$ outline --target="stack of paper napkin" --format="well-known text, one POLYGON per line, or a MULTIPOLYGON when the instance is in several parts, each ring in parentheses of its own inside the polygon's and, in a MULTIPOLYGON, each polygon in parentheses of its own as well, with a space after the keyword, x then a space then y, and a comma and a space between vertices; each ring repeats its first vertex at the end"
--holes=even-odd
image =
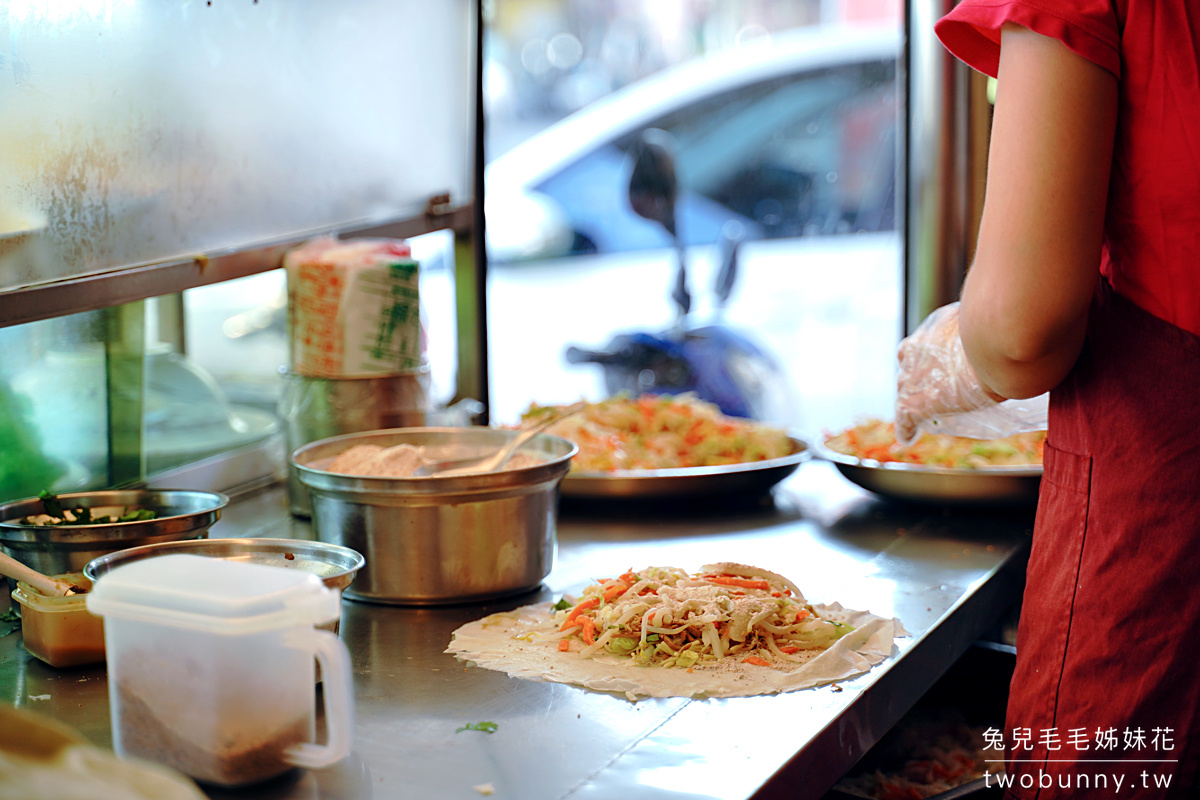
POLYGON ((418 263, 412 258, 409 246, 403 240, 365 239, 341 241, 324 236, 289 252, 284 260, 288 281, 291 372, 314 377, 357 377, 416 369, 422 362, 418 291, 418 263))

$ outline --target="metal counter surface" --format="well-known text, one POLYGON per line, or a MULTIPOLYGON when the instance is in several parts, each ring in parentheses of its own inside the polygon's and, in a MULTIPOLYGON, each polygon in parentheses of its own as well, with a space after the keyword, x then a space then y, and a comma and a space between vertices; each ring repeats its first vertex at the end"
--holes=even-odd
MULTIPOLYGON (((774 490, 774 500, 646 506, 563 506, 558 563, 540 591, 483 605, 417 609, 343 601, 340 634, 351 652, 356 690, 356 742, 350 758, 327 770, 301 771, 250 790, 208 792, 214 798, 326 798, 338 800, 377 798, 478 798, 494 787, 492 797, 531 800, 558 798, 819 798, 908 710, 975 639, 994 626, 1019 598, 1033 509, 977 511, 922 509, 886 503, 845 481, 829 464, 812 461, 774 490), (910 636, 898 640, 893 657, 853 680, 781 695, 713 700, 675 698, 628 701, 624 696, 520 679, 460 662, 443 652, 455 627, 484 615, 576 592, 590 579, 654 564, 692 569, 717 560, 760 565, 792 578, 813 602, 832 602, 900 619, 910 636), (480 720, 498 723, 494 733, 455 730, 480 720)), ((0 639, 0 693, 6 702, 42 712, 69 723, 97 745, 111 747, 106 676, 102 666, 55 670, 28 655, 14 632, 0 639)), ((290 517, 285 489, 277 486, 233 502, 211 535, 313 538, 307 522, 290 517)))

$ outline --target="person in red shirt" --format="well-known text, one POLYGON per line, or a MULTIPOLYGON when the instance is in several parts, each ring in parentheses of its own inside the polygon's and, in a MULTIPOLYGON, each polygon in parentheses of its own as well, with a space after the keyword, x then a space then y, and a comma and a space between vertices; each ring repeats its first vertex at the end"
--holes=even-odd
POLYGON ((895 427, 903 440, 946 414, 995 408, 998 401, 1050 393, 1048 434, 1005 730, 1008 792, 1015 797, 1181 797, 1194 793, 1200 750, 1200 592, 1194 587, 1200 568, 1200 249, 1200 3, 1138 0, 965 0, 936 25, 937 36, 956 57, 998 79, 984 208, 975 255, 959 302, 935 311, 901 346, 895 427))

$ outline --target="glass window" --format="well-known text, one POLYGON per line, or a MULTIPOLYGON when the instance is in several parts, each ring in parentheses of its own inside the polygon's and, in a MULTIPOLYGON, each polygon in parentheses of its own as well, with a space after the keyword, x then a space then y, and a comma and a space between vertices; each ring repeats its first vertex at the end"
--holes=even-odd
MULTIPOLYGON (((450 206, 470 203, 475 6, 472 1, 350 0, 343 2, 244 3, 62 0, 0 4, 0 292, 38 286, 36 315, 63 314, 55 288, 76 278, 109 273, 107 297, 141 297, 145 272, 204 253, 240 252, 335 230, 422 216, 431 197, 448 195, 450 206)), ((113 308, 20 325, 0 318, 0 498, 133 482, 212 456, 280 437, 276 406, 287 356, 284 275, 276 271, 113 308)), ((435 277, 423 299, 435 390, 439 398, 452 394, 457 360, 452 284, 435 277)), ((424 269, 435 276, 453 272, 453 236, 445 234, 417 248, 424 269)), ((193 285, 215 279, 199 256, 193 285)), ((250 269, 276 263, 265 257, 250 269)))
POLYGON ((811 434, 839 427, 862 415, 890 416, 902 309, 902 242, 896 218, 902 20, 898 3, 839 2, 795 5, 773 17, 759 3, 623 3, 620 16, 600 0, 563 0, 556 15, 520 0, 495 0, 487 39, 489 160, 485 181, 488 245, 489 356, 493 421, 511 422, 530 404, 601 398, 617 391, 696 391, 731 413, 764 418, 811 434), (673 227, 631 202, 631 177, 647 137, 669 152, 674 171, 673 227))
POLYGON ((0 289, 294 236, 299 232, 420 213, 431 196, 449 193, 457 204, 470 198, 472 3, 381 0, 269 3, 62 0, 0 3, 0 223, 0 289))
POLYGON ((0 362, 0 501, 36 495, 43 490, 74 491, 126 482, 141 477, 141 431, 142 396, 144 303, 0 329, 0 350, 6 354, 0 362), (121 427, 121 432, 109 437, 111 425, 121 427))

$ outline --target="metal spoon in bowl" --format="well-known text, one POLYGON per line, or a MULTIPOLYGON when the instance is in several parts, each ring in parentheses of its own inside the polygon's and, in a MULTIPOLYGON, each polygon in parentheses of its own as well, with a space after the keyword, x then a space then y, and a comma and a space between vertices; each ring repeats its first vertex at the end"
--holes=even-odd
POLYGON ((582 401, 557 411, 553 411, 528 422, 521 428, 516 436, 494 453, 462 459, 447 460, 428 463, 417 468, 413 473, 414 477, 436 476, 443 477, 456 475, 488 473, 502 469, 516 452, 529 441, 548 427, 584 409, 588 403, 582 401))
POLYGON ((0 573, 15 580, 22 581, 37 589, 45 595, 58 597, 85 593, 86 590, 67 581, 47 576, 34 570, 10 556, 0 553, 0 573))

